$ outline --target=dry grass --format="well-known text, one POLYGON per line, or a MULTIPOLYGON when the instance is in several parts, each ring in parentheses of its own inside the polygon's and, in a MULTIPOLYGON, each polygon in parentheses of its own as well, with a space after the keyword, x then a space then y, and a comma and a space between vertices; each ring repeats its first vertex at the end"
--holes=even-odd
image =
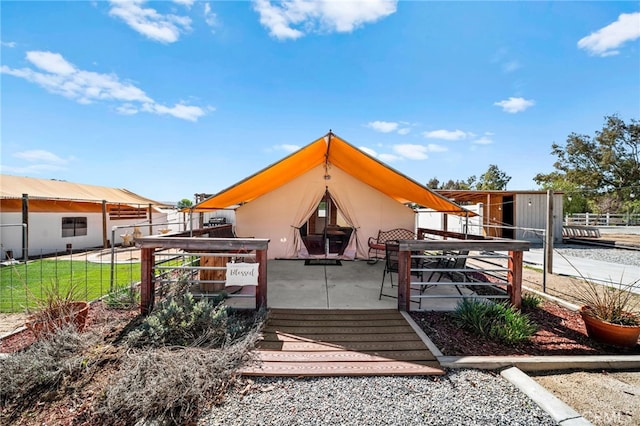
POLYGON ((83 351, 96 342, 96 336, 89 333, 81 335, 72 327, 66 327, 58 330, 47 338, 39 340, 25 350, 0 361, 0 403, 3 415, 8 420, 15 418, 22 409, 30 407, 37 401, 48 398, 48 395, 55 395, 65 378, 81 374, 89 367, 86 359, 82 356, 83 351))
POLYGON ((230 346, 215 350, 191 347, 159 348, 129 352, 119 372, 107 389, 105 396, 98 409, 99 417, 102 422, 110 424, 132 424, 142 419, 156 421, 160 424, 188 424, 196 420, 203 408, 213 403, 218 403, 223 399, 226 390, 235 377, 235 371, 242 364, 251 361, 250 352, 254 346, 258 335, 257 331, 253 331, 244 338, 230 346))

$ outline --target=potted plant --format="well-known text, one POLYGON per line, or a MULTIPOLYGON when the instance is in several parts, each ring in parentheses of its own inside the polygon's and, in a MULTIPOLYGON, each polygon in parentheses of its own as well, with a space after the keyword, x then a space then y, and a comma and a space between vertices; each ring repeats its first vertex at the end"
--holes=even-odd
POLYGON ((580 311, 588 336, 596 340, 611 345, 627 347, 636 346, 640 333, 640 314, 638 310, 640 303, 640 294, 636 294, 632 290, 640 288, 640 280, 627 284, 621 283, 617 285, 600 285, 582 277, 576 288, 575 296, 582 304, 580 311))
POLYGON ((43 287, 43 297, 40 298, 34 297, 37 307, 35 312, 29 316, 26 323, 26 327, 32 331, 37 338, 45 336, 65 326, 73 325, 78 331, 82 331, 85 325, 89 309, 89 302, 77 300, 77 285, 71 281, 68 286, 62 287, 57 280, 52 280, 51 285, 43 287))

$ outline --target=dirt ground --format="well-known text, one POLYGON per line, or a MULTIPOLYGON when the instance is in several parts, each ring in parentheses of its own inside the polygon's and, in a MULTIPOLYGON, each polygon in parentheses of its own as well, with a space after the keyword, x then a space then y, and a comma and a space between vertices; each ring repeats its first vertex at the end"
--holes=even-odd
POLYGON ((595 425, 640 425, 640 372, 627 372, 601 371, 599 372, 572 372, 560 374, 541 375, 534 377, 536 381, 595 425))
MULTIPOLYGON (((615 425, 640 425, 640 371, 628 371, 624 372, 606 371, 584 372, 554 372, 534 377, 535 380, 561 400, 573 408, 596 426, 615 425)), ((570 278, 556 275, 547 275, 546 293, 571 301, 571 287, 576 284, 570 278)), ((523 285, 541 291, 543 278, 542 273, 524 267, 523 272, 523 285)), ((614 240, 620 244, 640 246, 640 235, 609 235, 602 236, 602 240, 614 240)))

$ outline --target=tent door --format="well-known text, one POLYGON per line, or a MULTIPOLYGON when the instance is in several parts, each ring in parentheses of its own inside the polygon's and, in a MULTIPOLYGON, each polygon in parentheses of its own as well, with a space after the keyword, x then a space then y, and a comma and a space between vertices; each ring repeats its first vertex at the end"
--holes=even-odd
POLYGON ((301 229, 302 239, 310 255, 342 255, 349 242, 353 230, 339 213, 337 206, 327 192, 305 225, 301 229))

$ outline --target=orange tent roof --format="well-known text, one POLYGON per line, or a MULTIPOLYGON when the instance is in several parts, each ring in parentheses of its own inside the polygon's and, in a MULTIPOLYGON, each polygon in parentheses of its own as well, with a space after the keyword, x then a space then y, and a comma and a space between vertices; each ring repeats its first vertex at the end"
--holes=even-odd
POLYGON ((455 214, 473 216, 475 214, 450 201, 358 149, 332 133, 328 133, 325 137, 320 138, 283 159, 230 187, 212 196, 193 207, 195 211, 222 209, 235 205, 249 202, 285 184, 321 164, 326 164, 330 175, 330 167, 337 167, 359 180, 401 203, 413 203, 439 211, 455 214))

